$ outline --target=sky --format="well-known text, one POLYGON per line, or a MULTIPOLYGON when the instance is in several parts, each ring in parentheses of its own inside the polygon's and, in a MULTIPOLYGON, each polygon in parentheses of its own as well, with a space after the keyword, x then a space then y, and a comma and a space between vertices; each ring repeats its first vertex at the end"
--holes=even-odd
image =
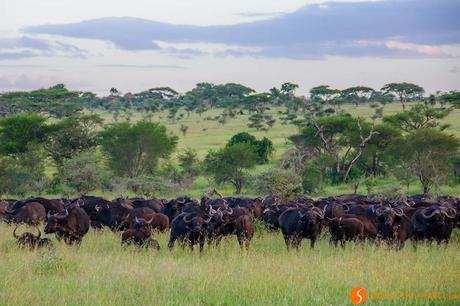
POLYGON ((133 0, 129 1, 87 0, 0 0, 0 91, 33 89, 64 83, 71 89, 92 91, 102 95, 115 86, 122 92, 135 92, 158 86, 170 86, 181 92, 189 91, 198 82, 226 83, 231 82, 240 83, 260 91, 265 91, 286 81, 300 84, 299 93, 306 94, 311 87, 327 84, 340 89, 361 84, 378 89, 387 82, 412 82, 423 86, 429 94, 438 90, 446 91, 460 88, 460 0, 307 1, 295 0, 187 0, 133 0))

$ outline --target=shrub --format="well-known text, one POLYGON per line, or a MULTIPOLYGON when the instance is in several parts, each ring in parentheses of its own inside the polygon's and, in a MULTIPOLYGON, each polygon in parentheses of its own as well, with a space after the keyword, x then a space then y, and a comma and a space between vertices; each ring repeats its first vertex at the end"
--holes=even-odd
POLYGON ((288 201, 292 199, 296 196, 302 193, 302 183, 301 178, 290 171, 281 169, 272 169, 263 173, 256 177, 254 183, 254 187, 257 193, 262 194, 272 194, 281 197, 283 201, 288 201))

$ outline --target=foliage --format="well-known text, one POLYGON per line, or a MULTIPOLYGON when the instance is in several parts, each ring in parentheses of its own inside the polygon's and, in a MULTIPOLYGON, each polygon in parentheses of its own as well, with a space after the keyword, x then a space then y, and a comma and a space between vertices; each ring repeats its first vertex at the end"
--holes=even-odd
POLYGON ((69 159, 80 152, 93 148, 98 144, 97 133, 97 129, 101 127, 103 120, 99 115, 95 114, 89 115, 75 115, 64 119, 50 125, 46 143, 46 147, 50 155, 57 164, 61 165, 64 159, 69 159))
POLYGON ((407 164, 411 173, 419 179, 423 189, 423 193, 427 194, 431 191, 433 187, 437 187, 441 182, 445 182, 448 178, 452 177, 453 172, 451 158, 456 154, 460 144, 459 140, 453 136, 442 132, 436 129, 417 129, 408 134, 407 136, 393 144, 392 151, 396 165, 399 161, 407 164))
POLYGON ((257 140, 256 137, 246 132, 241 132, 236 134, 228 141, 227 146, 231 146, 238 143, 247 143, 251 145, 257 153, 258 159, 258 164, 263 164, 268 163, 270 157, 274 151, 274 147, 272 141, 265 137, 264 136, 261 140, 257 140))
POLYGON ((197 157, 197 152, 193 149, 189 148, 178 154, 178 157, 177 157, 179 165, 185 175, 190 177, 194 177, 200 174, 200 163, 197 157))
POLYGON ((61 168, 59 170, 60 177, 63 183, 70 187, 79 194, 86 194, 101 187, 103 180, 107 179, 108 174, 103 165, 100 157, 95 151, 83 151, 64 161, 61 168))
POLYGON ((321 171, 321 167, 315 162, 310 162, 305 165, 303 170, 301 174, 303 191, 307 194, 311 194, 317 192, 320 188, 321 184, 323 180, 323 172, 321 171))
POLYGON ((48 129, 46 125, 46 118, 36 114, 18 114, 6 117, 0 119, 0 153, 5 155, 14 156, 18 154, 25 153, 30 145, 43 143, 46 137, 48 129))
POLYGON ((63 117, 71 115, 77 112, 81 109, 80 93, 67 90, 63 84, 58 84, 47 89, 42 89, 30 91, 5 93, 0 95, 0 113, 5 115, 23 112, 29 112, 40 113, 56 117, 63 117))
POLYGON ((450 125, 441 124, 439 120, 441 120, 450 114, 451 109, 439 108, 435 108, 431 106, 424 104, 417 104, 412 106, 409 111, 400 112, 394 115, 386 116, 383 119, 383 121, 392 125, 406 132, 417 129, 426 128, 439 128, 442 130, 446 129, 450 125))
POLYGON ((255 190, 258 194, 262 194, 267 195, 269 194, 278 196, 286 203, 302 193, 302 189, 301 178, 295 175, 291 171, 280 169, 272 169, 262 173, 254 178, 255 179, 253 183, 255 190))
POLYGON ((227 146, 217 151, 210 151, 205 158, 204 163, 205 171, 213 178, 216 183, 220 184, 228 182, 232 184, 235 189, 236 194, 241 193, 244 184, 248 177, 247 170, 253 168, 257 162, 257 154, 254 150, 253 146, 247 143, 237 143, 231 146, 227 146))
POLYGON ((440 96, 440 100, 445 103, 449 103, 456 108, 460 108, 460 92, 458 91, 452 91, 448 93, 446 93, 440 96))
POLYGON ((348 114, 342 114, 314 119, 310 118, 309 122, 301 129, 299 134, 289 137, 297 146, 310 147, 316 153, 316 157, 323 155, 331 155, 335 162, 334 168, 336 181, 346 182, 353 168, 362 156, 365 149, 372 137, 378 134, 370 124, 359 118, 355 118, 348 114))
POLYGON ((386 94, 392 94, 397 95, 404 111, 406 107, 406 102, 413 100, 421 100, 421 98, 424 93, 424 89, 416 84, 403 82, 404 83, 390 83, 383 86, 381 90, 386 94))
POLYGON ((153 174, 158 165, 158 161, 163 158, 168 158, 175 148, 177 144, 177 136, 171 135, 167 132, 166 128, 158 123, 146 121, 140 121, 134 124, 127 122, 119 122, 110 124, 105 130, 100 133, 100 140, 103 150, 107 155, 110 167, 117 175, 131 177, 136 177, 142 175, 153 174))
POLYGON ((137 195, 148 198, 160 197, 166 193, 170 192, 171 186, 166 183, 161 177, 153 176, 142 176, 134 178, 127 178, 128 184, 128 188, 134 192, 137 195))

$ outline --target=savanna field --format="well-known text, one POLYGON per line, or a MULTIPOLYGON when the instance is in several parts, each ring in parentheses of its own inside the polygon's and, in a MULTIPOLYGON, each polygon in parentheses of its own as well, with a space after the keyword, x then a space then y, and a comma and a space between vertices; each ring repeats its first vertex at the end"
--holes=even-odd
MULTIPOLYGON (((366 243, 360 244, 348 243, 344 249, 331 247, 324 229, 321 239, 313 250, 309 248, 308 240, 304 240, 300 251, 287 251, 280 232, 270 232, 257 222, 255 235, 248 252, 241 250, 234 235, 226 238, 219 247, 206 245, 202 255, 196 250, 192 253, 177 246, 170 252, 167 247, 169 233, 154 234, 161 247, 160 252, 120 246, 120 234, 106 229, 97 233, 92 228, 79 247, 69 247, 49 235, 55 246, 50 250, 29 251, 18 249, 12 235, 13 227, 0 222, 0 305, 255 305, 350 305, 349 292, 357 286, 367 291, 367 305, 458 305, 460 301, 460 236, 457 228, 448 246, 422 244, 415 250, 410 242, 400 251, 366 243)), ((199 115, 193 113, 177 122, 166 121, 166 115, 155 114, 153 120, 162 122, 170 131, 179 136, 178 151, 193 147, 201 158, 211 149, 222 147, 232 135, 246 130, 259 138, 265 136, 272 140, 276 149, 274 157, 268 165, 257 166, 253 173, 258 173, 275 164, 290 145, 287 138, 298 130, 294 125, 281 125, 279 121, 266 133, 247 128, 244 115, 230 120, 224 125, 203 118, 220 114, 218 109, 199 115), (190 127, 185 136, 179 130, 181 123, 190 127)), ((186 192, 182 191, 164 196, 169 197, 186 194, 197 198, 212 186, 209 180, 200 176, 186 192)), ((351 193, 351 186, 344 184, 327 187, 314 197, 351 193)), ((455 110, 444 121, 452 125, 447 132, 460 135, 460 110, 455 110)), ((369 117, 374 113, 368 106, 346 106, 347 111, 356 116, 369 117)), ((440 187, 439 193, 460 196, 459 185, 440 187)), ((376 192, 382 191, 394 182, 386 177, 379 182, 376 192)), ((394 103, 386 107, 385 116, 400 111, 400 104, 394 103)), ((226 196, 232 195, 233 187, 225 185, 218 189, 226 196)), ((406 193, 415 194, 420 192, 420 186, 414 183, 406 193)), ((110 200, 117 194, 95 191, 91 194, 102 195, 110 200)), ((257 195, 247 186, 242 193, 249 196, 257 195)), ((113 119, 109 113, 101 113, 108 123, 113 119)), ((135 114, 132 120, 140 119, 141 115, 135 114)), ((357 192, 366 194, 363 186, 357 192)), ((277 117, 276 107, 270 111, 277 117)))
POLYGON ((421 246, 415 251, 409 243, 402 251, 390 250, 384 247, 348 244, 345 250, 332 248, 324 237, 314 250, 309 249, 305 242, 300 252, 287 252, 281 234, 266 233, 258 230, 248 253, 241 251, 234 237, 226 239, 219 248, 206 248, 203 255, 176 248, 171 252, 166 248, 168 234, 156 235, 162 248, 159 252, 120 247, 120 234, 114 234, 108 230, 98 233, 91 230, 80 247, 68 247, 55 241, 56 249, 30 252, 18 249, 11 237, 11 228, 1 224, 0 248, 1 252, 0 269, 2 284, 0 289, 1 305, 111 305, 115 304, 134 305, 343 305, 351 304, 348 293, 355 287, 362 287, 368 292, 367 304, 419 304, 458 305, 458 297, 399 299, 370 299, 371 294, 458 294, 459 271, 460 262, 458 237, 454 238, 448 247, 421 246))

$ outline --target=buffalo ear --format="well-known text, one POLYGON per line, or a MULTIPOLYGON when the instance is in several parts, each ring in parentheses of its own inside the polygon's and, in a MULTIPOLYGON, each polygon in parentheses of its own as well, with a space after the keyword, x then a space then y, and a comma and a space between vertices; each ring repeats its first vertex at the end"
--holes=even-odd
POLYGON ((339 217, 339 223, 341 223, 343 218, 344 217, 339 217))

